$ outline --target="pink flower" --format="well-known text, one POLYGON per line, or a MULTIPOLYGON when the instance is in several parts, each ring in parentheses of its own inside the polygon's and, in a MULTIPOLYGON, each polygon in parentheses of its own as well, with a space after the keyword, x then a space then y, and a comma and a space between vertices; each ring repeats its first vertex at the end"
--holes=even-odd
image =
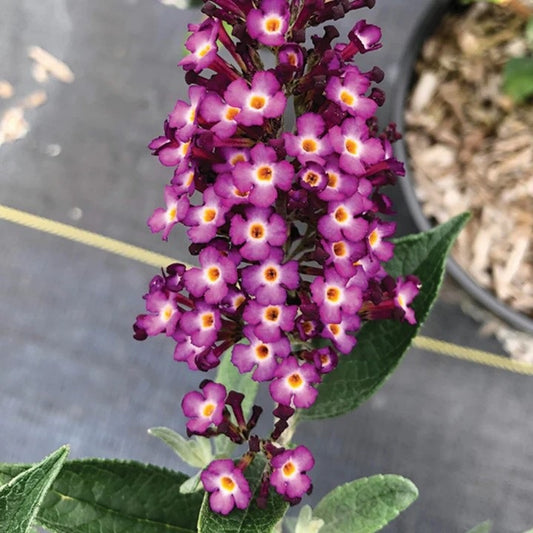
POLYGON ((310 451, 304 446, 299 446, 292 450, 287 450, 275 456, 271 460, 271 464, 273 471, 270 478, 270 482, 277 492, 290 500, 300 498, 311 489, 311 480, 306 473, 314 467, 314 459, 310 451))
POLYGON ((241 509, 246 509, 251 499, 251 493, 249 485, 242 472, 236 467, 231 459, 220 459, 212 462, 207 469, 203 471, 200 477, 205 490, 210 493, 209 502, 211 509, 216 512, 226 515, 230 513, 234 507, 241 509))
POLYGON ((223 420, 223 413, 227 392, 223 385, 208 380, 203 387, 202 392, 194 391, 189 392, 184 396, 181 404, 184 414, 190 419, 187 423, 187 429, 189 434, 203 434, 212 424, 216 426, 220 424, 223 420))

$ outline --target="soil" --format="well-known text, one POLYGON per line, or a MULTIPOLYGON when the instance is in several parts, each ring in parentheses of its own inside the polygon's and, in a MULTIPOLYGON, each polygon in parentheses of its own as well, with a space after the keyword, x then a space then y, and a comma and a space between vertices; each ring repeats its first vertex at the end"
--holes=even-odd
POLYGON ((451 253, 455 259, 480 285, 494 292, 499 299, 526 315, 533 317, 533 101, 518 105, 501 91, 503 66, 509 58, 529 53, 524 31, 527 18, 501 6, 479 1, 467 9, 447 14, 437 31, 425 44, 417 66, 418 78, 412 92, 406 115, 407 127, 405 137, 411 160, 417 193, 427 217, 439 223, 467 209, 473 217, 451 253))

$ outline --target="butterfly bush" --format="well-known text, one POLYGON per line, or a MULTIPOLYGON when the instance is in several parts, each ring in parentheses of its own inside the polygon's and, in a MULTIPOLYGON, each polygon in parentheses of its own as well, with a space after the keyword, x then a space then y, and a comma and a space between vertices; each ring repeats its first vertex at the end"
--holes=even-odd
POLYGON ((334 371, 340 357, 349 357, 357 341, 356 333, 366 320, 392 319, 417 322, 410 306, 420 287, 416 277, 390 278, 382 265, 393 256, 395 223, 383 219, 392 213, 391 199, 381 191, 403 174, 403 165, 393 157, 392 143, 400 137, 392 124, 380 132, 374 112, 384 103, 384 93, 376 86, 384 76, 378 67, 363 72, 352 62, 357 55, 381 48, 379 27, 359 19, 348 34, 348 43, 336 42, 340 32, 327 22, 337 20, 350 11, 373 6, 375 0, 258 0, 209 0, 204 2, 205 21, 190 26, 185 46, 190 53, 180 61, 189 87, 188 101, 178 100, 164 123, 163 134, 148 145, 161 164, 174 170, 164 193, 165 206, 156 209, 147 224, 165 240, 178 222, 187 228, 191 254, 198 256, 198 268, 176 263, 151 280, 145 299, 147 312, 138 316, 134 326, 135 339, 164 334, 175 341, 174 359, 194 371, 208 371, 216 367, 227 350, 238 372, 249 373, 252 380, 265 383, 275 404, 273 433, 262 438, 252 433, 262 409, 254 405, 248 420, 243 413, 243 395, 211 380, 203 380, 198 391, 188 392, 181 401, 189 435, 213 436, 224 435, 236 444, 247 444, 247 452, 236 462, 228 458, 214 460, 200 477, 214 511, 224 514, 247 507, 253 495, 243 473, 259 453, 268 459, 257 500, 264 507, 271 487, 293 505, 313 488, 308 472, 315 466, 312 454, 304 445, 289 449, 283 437, 297 409, 307 409, 315 402, 323 375, 334 371), (276 61, 272 68, 263 67, 266 52, 276 61), (284 126, 296 114, 294 129, 284 126))

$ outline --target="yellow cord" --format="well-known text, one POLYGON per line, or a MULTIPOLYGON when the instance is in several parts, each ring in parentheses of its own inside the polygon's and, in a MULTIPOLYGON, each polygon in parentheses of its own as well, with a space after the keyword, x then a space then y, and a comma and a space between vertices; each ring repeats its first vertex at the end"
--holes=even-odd
MULTIPOLYGON (((0 205, 0 218, 10 222, 58 236, 152 266, 160 268, 177 261, 176 259, 94 233, 15 209, 0 205)), ((418 348, 448 356, 508 371, 526 375, 533 375, 533 365, 512 360, 506 357, 423 336, 418 336, 413 340, 413 345, 418 348)), ((189 267, 186 263, 182 263, 189 267)))
POLYGON ((533 365, 526 363, 510 359, 506 357, 475 349, 466 347, 424 336, 419 335, 413 341, 413 345, 418 348, 460 359, 516 373, 533 376, 533 365))
POLYGON ((152 252, 136 246, 130 245, 120 241, 68 225, 12 208, 0 205, 0 218, 11 222, 80 243, 149 265, 159 268, 164 267, 172 263, 178 262, 175 258, 152 252))

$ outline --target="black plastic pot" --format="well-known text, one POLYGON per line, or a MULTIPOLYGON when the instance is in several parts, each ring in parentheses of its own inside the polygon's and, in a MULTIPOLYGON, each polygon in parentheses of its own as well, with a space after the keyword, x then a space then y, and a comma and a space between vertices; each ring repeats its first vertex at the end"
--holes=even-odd
MULTIPOLYGON (((413 82, 414 72, 414 66, 424 42, 433 32, 443 15, 452 3, 439 0, 434 0, 420 24, 413 34, 405 49, 404 62, 395 89, 395 100, 393 101, 392 118, 397 124, 400 131, 405 131, 404 113, 406 101, 413 82)), ((518 330, 533 334, 533 320, 525 315, 514 310, 500 300, 491 292, 482 287, 461 268, 453 258, 449 258, 447 265, 447 270, 458 283, 477 301, 501 319, 518 330)), ((433 226, 426 217, 416 196, 409 161, 409 157, 404 141, 399 141, 395 147, 396 158, 405 162, 406 170, 406 177, 399 180, 401 185, 406 204, 418 228, 424 232, 433 226)))

